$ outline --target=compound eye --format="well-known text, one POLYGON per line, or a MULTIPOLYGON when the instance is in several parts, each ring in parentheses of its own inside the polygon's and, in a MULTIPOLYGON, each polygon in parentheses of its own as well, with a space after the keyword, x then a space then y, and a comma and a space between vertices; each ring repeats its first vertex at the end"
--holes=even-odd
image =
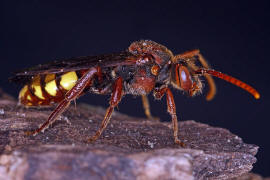
POLYGON ((158 65, 155 65, 151 67, 151 73, 156 76, 158 75, 160 69, 158 65))
POLYGON ((182 65, 180 65, 178 69, 179 77, 178 75, 179 79, 179 83, 180 87, 186 91, 190 91, 188 90, 192 89, 192 83, 193 85, 191 78, 190 73, 186 67, 182 65))

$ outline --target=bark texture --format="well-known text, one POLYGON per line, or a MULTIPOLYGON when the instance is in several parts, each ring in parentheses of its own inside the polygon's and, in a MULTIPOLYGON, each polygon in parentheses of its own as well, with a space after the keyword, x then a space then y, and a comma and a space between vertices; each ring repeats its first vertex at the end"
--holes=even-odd
POLYGON ((79 104, 76 108, 72 106, 65 112, 53 126, 36 136, 27 136, 23 133, 28 130, 33 130, 46 120, 53 108, 38 109, 34 108, 25 108, 18 106, 16 100, 0 91, 0 179, 52 179, 56 180, 73 179, 183 179, 228 179, 252 175, 246 173, 252 169, 252 164, 256 162, 255 154, 257 153, 258 146, 244 143, 241 138, 222 128, 218 128, 193 121, 180 121, 179 126, 180 132, 179 137, 188 147, 182 148, 174 144, 171 124, 132 117, 118 113, 114 113, 111 121, 104 133, 95 143, 89 144, 85 142, 99 127, 105 113, 104 109, 83 104, 79 104))

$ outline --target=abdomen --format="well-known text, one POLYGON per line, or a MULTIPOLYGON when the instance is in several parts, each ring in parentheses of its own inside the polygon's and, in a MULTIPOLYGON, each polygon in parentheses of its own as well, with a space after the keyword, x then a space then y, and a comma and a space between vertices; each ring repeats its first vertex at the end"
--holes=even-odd
POLYGON ((26 106, 44 106, 49 105, 53 103, 57 103, 61 101, 64 97, 67 91, 71 89, 74 86, 81 75, 82 74, 77 72, 73 71, 71 72, 67 72, 60 75, 61 74, 56 74, 38 75, 33 77, 31 81, 22 88, 19 94, 19 103, 26 106))

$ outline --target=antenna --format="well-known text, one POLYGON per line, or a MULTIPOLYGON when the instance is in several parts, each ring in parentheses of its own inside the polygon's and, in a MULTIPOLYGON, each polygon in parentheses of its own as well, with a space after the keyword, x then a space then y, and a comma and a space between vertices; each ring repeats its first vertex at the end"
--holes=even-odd
POLYGON ((196 74, 202 74, 202 75, 206 73, 207 74, 217 77, 224 80, 241 88, 245 90, 254 96, 255 99, 259 99, 260 97, 260 96, 259 92, 249 85, 245 83, 240 80, 226 74, 210 69, 205 69, 201 68, 195 71, 196 74))

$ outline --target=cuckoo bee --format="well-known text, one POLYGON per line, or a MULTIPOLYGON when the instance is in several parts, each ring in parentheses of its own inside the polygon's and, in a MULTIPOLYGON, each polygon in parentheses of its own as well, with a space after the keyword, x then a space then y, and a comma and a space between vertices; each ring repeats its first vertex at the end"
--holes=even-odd
POLYGON ((162 45, 150 40, 140 40, 132 43, 127 50, 117 53, 93 56, 87 56, 62 60, 40 65, 17 72, 10 79, 11 81, 25 83, 19 94, 19 103, 27 107, 40 106, 47 106, 57 102, 56 107, 45 122, 36 130, 27 132, 28 135, 35 135, 44 130, 57 120, 57 117, 67 109, 71 102, 88 92, 106 95, 107 94, 111 95, 108 108, 100 127, 94 135, 88 139, 89 143, 95 141, 103 132, 110 120, 115 107, 118 105, 124 95, 129 94, 141 96, 146 116, 150 119, 154 119, 151 114, 147 95, 153 92, 153 96, 157 99, 161 99, 165 94, 167 101, 167 110, 171 117, 173 130, 173 136, 175 143, 184 146, 184 143, 178 139, 178 122, 176 112, 176 108, 171 88, 172 87, 184 92, 189 96, 194 96, 201 93, 203 86, 201 78, 204 77, 209 86, 209 91, 206 97, 207 100, 211 100, 215 96, 216 88, 212 75, 229 82, 245 90, 251 94, 257 99, 261 96, 254 88, 235 78, 220 72, 211 69, 206 61, 197 49, 185 52, 181 54, 175 55, 168 49, 162 45))

